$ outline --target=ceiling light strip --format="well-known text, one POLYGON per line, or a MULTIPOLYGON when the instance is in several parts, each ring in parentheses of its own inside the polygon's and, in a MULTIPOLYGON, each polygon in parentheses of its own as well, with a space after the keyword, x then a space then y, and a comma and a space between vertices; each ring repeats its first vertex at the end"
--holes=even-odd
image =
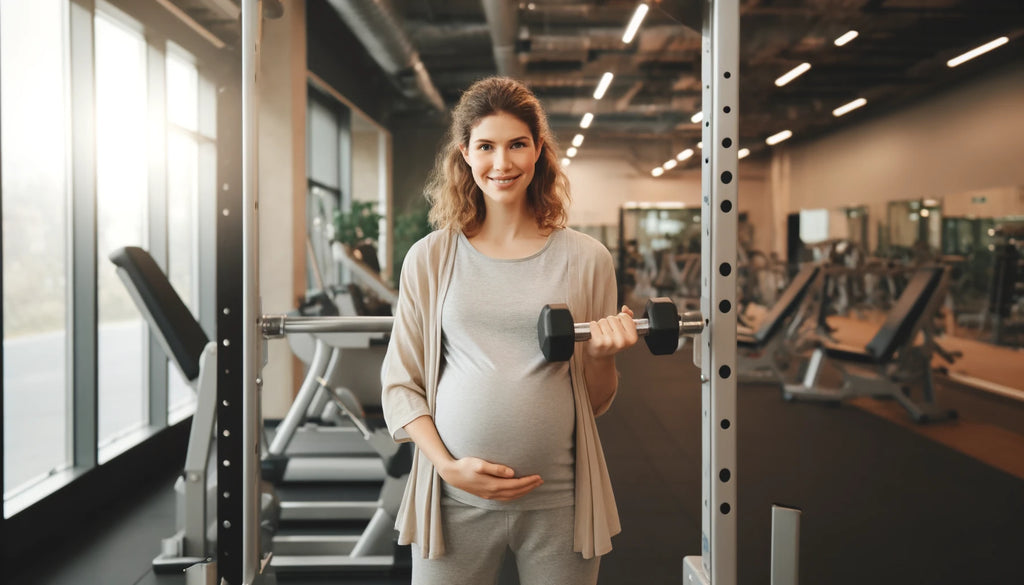
POLYGON ((767 138, 765 141, 768 145, 775 145, 791 137, 793 133, 789 130, 784 130, 767 138))
POLYGON ((583 116, 580 122, 580 127, 584 129, 589 128, 594 118, 594 114, 587 111, 583 116))
POLYGON ((845 45, 859 36, 858 31, 854 30, 850 30, 834 40, 834 44, 837 46, 843 46, 845 45))
POLYGON ((602 77, 593 95, 594 99, 602 99, 611 83, 614 76, 611 72, 605 72, 602 77))
POLYGON ((782 76, 775 80, 775 85, 780 87, 785 85, 810 69, 811 65, 805 62, 794 68, 782 76))
POLYGON ((622 42, 627 44, 631 43, 649 9, 647 3, 640 3, 637 7, 622 37, 622 42))
POLYGON ((1008 37, 1003 36, 978 47, 947 61, 947 66, 951 68, 955 67, 965 62, 997 48, 1009 42, 1008 37))
POLYGON ((832 113, 835 117, 839 117, 853 110, 866 105, 867 101, 863 98, 858 98, 833 110, 832 113))

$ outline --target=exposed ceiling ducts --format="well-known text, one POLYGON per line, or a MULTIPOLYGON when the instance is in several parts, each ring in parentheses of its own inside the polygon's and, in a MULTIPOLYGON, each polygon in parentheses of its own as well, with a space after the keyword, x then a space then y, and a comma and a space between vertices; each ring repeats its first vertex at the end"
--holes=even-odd
POLYGON ((518 23, 518 8, 516 3, 508 0, 482 0, 482 5, 491 34, 492 44, 497 74, 522 79, 524 72, 524 68, 516 52, 516 43, 518 23))
MULTIPOLYGON (((589 150, 605 141, 609 147, 626 147, 627 141, 645 145, 631 152, 647 152, 652 141, 663 145, 665 156, 701 141, 702 124, 690 121, 701 109, 702 61, 701 8, 708 4, 697 0, 661 0, 648 2, 649 10, 633 42, 625 43, 621 37, 639 1, 629 0, 392 0, 404 23, 446 31, 455 40, 454 27, 479 36, 483 24, 490 33, 489 47, 441 42, 427 34, 418 48, 444 98, 452 104, 473 81, 496 72, 521 78, 539 96, 562 143, 583 130, 589 150), (592 96, 604 72, 615 74, 603 100, 592 96), (578 127, 582 114, 594 113, 593 125, 584 130, 578 127)), ((767 148, 765 138, 788 128, 798 140, 831 132, 869 116, 883 113, 968 79, 982 71, 1021 62, 1020 42, 1024 36, 1024 3, 1001 0, 740 0, 740 54, 739 143, 756 153, 767 148), (1011 45, 957 69, 947 68, 945 60, 1005 34, 1011 45), (806 61, 812 69, 789 84, 777 87, 774 80, 806 61), (861 96, 868 106, 840 119, 831 112, 861 96), (844 47, 833 42, 852 28, 861 35, 844 47)))
POLYGON ((447 111, 444 100, 434 84, 426 67, 420 58, 419 52, 404 28, 401 17, 396 14, 386 0, 328 0, 330 4, 383 70, 392 78, 407 97, 422 99, 440 111, 447 111))

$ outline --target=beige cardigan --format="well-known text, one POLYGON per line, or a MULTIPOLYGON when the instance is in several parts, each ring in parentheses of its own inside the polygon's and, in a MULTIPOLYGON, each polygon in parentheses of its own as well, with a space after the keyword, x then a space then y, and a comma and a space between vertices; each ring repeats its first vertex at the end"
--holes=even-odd
MULTIPOLYGON (((448 231, 435 231, 412 246, 404 262, 393 330, 382 368, 382 404, 388 428, 395 440, 400 442, 411 440, 402 427, 418 417, 434 413, 442 352, 441 331, 441 311, 454 266, 454 252, 458 244, 457 233, 448 231)), ((607 410, 612 400, 599 406, 596 414, 590 402, 583 370, 582 352, 575 352, 570 367, 576 414, 575 429, 576 451, 574 549, 588 559, 611 551, 611 537, 621 530, 609 476, 594 417, 607 410)), ((616 313, 616 282, 611 254, 596 239, 572 230, 567 230, 568 242, 569 306, 576 322, 596 320, 616 313)), ((396 523, 400 544, 418 543, 425 558, 437 558, 444 554, 444 539, 440 520, 441 478, 428 458, 417 449, 396 523)))

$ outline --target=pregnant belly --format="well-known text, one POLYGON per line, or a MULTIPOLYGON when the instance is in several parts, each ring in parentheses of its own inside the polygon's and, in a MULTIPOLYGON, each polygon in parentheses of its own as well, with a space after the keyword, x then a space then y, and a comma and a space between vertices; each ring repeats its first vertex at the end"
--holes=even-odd
POLYGON ((571 391, 567 384, 562 389, 519 384, 490 385, 487 389, 466 384, 442 385, 438 392, 435 422, 441 439, 454 457, 459 458, 470 456, 509 466, 520 476, 539 474, 547 481, 549 475, 562 476, 573 464, 573 435, 575 419, 571 391))

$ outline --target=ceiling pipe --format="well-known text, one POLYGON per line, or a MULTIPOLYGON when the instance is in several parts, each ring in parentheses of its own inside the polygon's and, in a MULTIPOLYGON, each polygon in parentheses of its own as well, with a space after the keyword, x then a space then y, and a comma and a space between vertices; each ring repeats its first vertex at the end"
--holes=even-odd
POLYGON ((482 0, 482 4, 490 31, 496 68, 499 75, 522 79, 525 71, 516 54, 516 42, 518 23, 517 3, 506 0, 482 0))
POLYGON ((443 99, 434 84, 419 55, 388 0, 328 0, 330 4, 383 70, 395 80, 406 95, 422 99, 443 113, 447 110, 443 99))

